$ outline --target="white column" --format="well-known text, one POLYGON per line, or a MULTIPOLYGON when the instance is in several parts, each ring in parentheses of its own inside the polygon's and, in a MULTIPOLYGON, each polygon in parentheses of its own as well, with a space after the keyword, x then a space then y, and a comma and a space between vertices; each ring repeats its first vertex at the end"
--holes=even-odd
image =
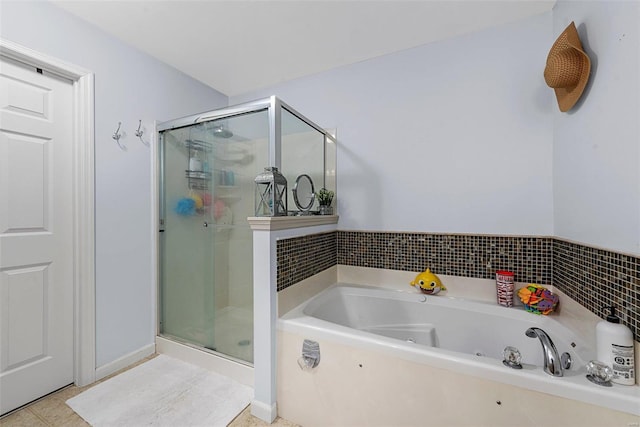
POLYGON ((254 335, 254 398, 251 405, 251 413, 266 422, 270 423, 277 417, 276 392, 276 352, 277 288, 277 270, 276 257, 276 240, 270 230, 261 230, 253 229, 253 249, 254 335))

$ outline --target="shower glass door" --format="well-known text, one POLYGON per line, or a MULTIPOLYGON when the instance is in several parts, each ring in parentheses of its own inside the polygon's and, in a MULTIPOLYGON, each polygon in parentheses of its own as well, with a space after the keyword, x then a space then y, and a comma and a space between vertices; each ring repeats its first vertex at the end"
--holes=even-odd
POLYGON ((254 215, 254 178, 268 164, 269 112, 264 110, 212 120, 167 130, 160 132, 161 208, 162 232, 160 236, 160 335, 248 363, 253 363, 253 308, 252 233, 246 218, 254 215))

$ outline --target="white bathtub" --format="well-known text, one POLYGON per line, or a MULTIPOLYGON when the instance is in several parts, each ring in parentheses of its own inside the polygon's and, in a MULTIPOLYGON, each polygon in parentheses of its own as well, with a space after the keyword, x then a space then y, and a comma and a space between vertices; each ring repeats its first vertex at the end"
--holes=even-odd
POLYGON ((479 356, 502 360, 503 349, 507 346, 514 346, 521 351, 524 364, 543 366, 542 347, 539 340, 526 337, 525 332, 531 326, 542 328, 553 340, 559 352, 569 352, 574 363, 571 370, 564 375, 574 375, 584 367, 587 362, 595 357, 595 351, 583 345, 580 339, 549 316, 535 316, 523 310, 509 309, 491 304, 437 296, 427 296, 422 294, 342 285, 334 287, 319 295, 301 309, 305 316, 333 323, 332 327, 340 332, 342 326, 351 333, 361 336, 374 335, 369 337, 396 347, 400 345, 422 349, 422 346, 435 347, 468 356, 477 361, 479 356))
POLYGON ((585 378, 585 364, 596 356, 592 340, 582 338, 564 326, 553 316, 539 316, 526 312, 522 307, 506 308, 490 303, 440 296, 427 296, 411 291, 406 292, 358 285, 339 284, 329 288, 281 317, 277 325, 280 331, 319 341, 322 356, 319 369, 325 363, 331 363, 323 353, 323 342, 336 343, 360 350, 370 350, 403 360, 426 365, 496 382, 603 407, 640 416, 640 386, 628 387, 617 385, 607 388, 593 384, 585 378), (526 336, 525 331, 530 327, 542 328, 553 341, 559 353, 568 352, 573 360, 571 368, 564 371, 564 377, 553 377, 543 371, 543 353, 540 341, 526 336), (504 346, 518 347, 523 357, 523 369, 517 370, 505 366, 501 361, 504 346))

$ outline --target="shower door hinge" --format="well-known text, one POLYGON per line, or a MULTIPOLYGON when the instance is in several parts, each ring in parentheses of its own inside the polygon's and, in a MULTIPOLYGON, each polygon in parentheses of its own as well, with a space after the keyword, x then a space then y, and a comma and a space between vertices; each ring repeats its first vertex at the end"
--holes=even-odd
POLYGON ((160 227, 159 228, 159 232, 163 232, 165 231, 164 228, 164 219, 160 219, 159 222, 160 227))

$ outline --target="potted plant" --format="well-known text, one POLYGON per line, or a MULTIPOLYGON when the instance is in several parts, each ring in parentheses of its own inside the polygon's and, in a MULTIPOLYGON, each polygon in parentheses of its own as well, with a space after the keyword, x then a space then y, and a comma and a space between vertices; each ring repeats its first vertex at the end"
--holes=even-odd
POLYGON ((322 215, 333 215, 333 209, 331 205, 335 193, 333 191, 322 188, 316 193, 316 197, 318 201, 319 205, 319 213, 322 215))

